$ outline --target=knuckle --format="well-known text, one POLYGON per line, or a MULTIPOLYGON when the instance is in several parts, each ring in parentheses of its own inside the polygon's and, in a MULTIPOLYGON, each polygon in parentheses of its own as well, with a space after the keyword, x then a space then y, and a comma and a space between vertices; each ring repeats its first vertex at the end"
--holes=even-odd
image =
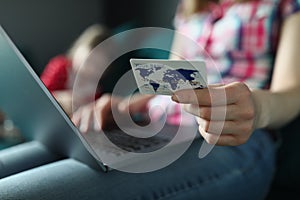
POLYGON ((229 89, 233 90, 231 91, 233 92, 244 96, 248 96, 251 95, 251 92, 249 88, 245 83, 241 82, 234 82, 230 85, 229 89))
POLYGON ((251 92, 248 86, 244 83, 239 83, 238 85, 239 89, 239 93, 243 95, 244 97, 249 98, 251 96, 251 92))
POLYGON ((234 82, 230 84, 229 84, 227 88, 226 89, 227 91, 231 93, 235 93, 239 91, 238 90, 240 86, 239 87, 240 83, 241 82, 234 82))
POLYGON ((105 94, 101 97, 104 102, 108 102, 111 101, 111 96, 107 94, 105 94))
POLYGON ((102 107, 106 104, 110 103, 111 101, 111 96, 107 94, 104 94, 104 95, 100 97, 100 99, 96 102, 96 106, 101 108, 102 107))
POLYGON ((239 89, 243 90, 248 89, 248 87, 245 83, 241 82, 235 82, 234 85, 239 89))

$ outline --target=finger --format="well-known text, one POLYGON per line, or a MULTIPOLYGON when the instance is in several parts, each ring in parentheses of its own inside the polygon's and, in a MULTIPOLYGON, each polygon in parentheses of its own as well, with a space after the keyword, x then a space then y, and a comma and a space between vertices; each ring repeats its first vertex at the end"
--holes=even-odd
POLYGON ((96 131, 101 131, 102 129, 101 125, 97 117, 97 113, 98 113, 96 109, 94 113, 93 111, 94 123, 93 124, 95 132, 96 131))
POLYGON ((204 89, 191 90, 187 89, 186 90, 182 90, 175 92, 173 96, 171 97, 173 101, 178 102, 176 103, 192 104, 204 106, 210 106, 211 104, 211 100, 208 88, 204 88, 204 89))
POLYGON ((82 108, 79 108, 73 115, 71 119, 71 120, 74 124, 77 128, 79 126, 81 117, 79 116, 81 116, 82 108))
POLYGON ((247 142, 248 138, 243 137, 239 136, 241 137, 236 137, 236 135, 232 134, 224 134, 226 135, 221 135, 218 140, 217 145, 222 146, 236 146, 241 145, 247 142))
POLYGON ((218 87, 214 87, 212 88, 208 88, 192 90, 187 89, 178 91, 172 96, 172 100, 178 103, 189 104, 193 104, 201 106, 210 106, 214 105, 216 106, 221 105, 225 105, 227 104, 226 93, 224 88, 223 87, 217 88, 218 87))
POLYGON ((211 145, 226 146, 236 146, 244 143, 244 141, 240 140, 239 140, 232 134, 226 134, 218 135, 212 134, 203 130, 200 126, 199 129, 199 131, 202 136, 207 143, 211 145))
POLYGON ((203 130, 212 134, 219 135, 221 134, 232 133, 230 127, 231 123, 232 125, 231 121, 208 121, 201 118, 197 118, 197 123, 201 126, 203 130))
POLYGON ((234 124, 232 121, 208 121, 201 118, 196 118, 199 125, 203 130, 212 134, 218 135, 232 133, 233 130, 234 132, 234 128, 230 127, 234 124))
POLYGON ((118 97, 109 95, 106 95, 97 102, 97 106, 96 117, 98 125, 101 130, 110 130, 116 128, 117 128, 117 126, 114 116, 117 115, 121 114, 118 109, 118 105, 119 105, 122 99, 118 97))
POLYGON ((120 103, 118 107, 119 111, 124 113, 125 112, 135 113, 140 112, 145 112, 147 107, 148 102, 155 96, 153 95, 134 95, 131 97, 127 98, 120 103))
POLYGON ((222 106, 210 107, 206 106, 200 107, 197 105, 188 104, 183 104, 185 105, 183 107, 185 111, 191 114, 202 118, 208 120, 232 120, 236 119, 237 111, 236 113, 236 108, 234 105, 222 106))
POLYGON ((82 110, 81 120, 80 124, 79 129, 82 133, 86 133, 89 129, 92 121, 93 112, 93 108, 86 108, 82 110))
POLYGON ((215 145, 217 143, 220 136, 221 135, 210 134, 206 131, 205 131, 200 125, 198 129, 199 131, 199 132, 206 142, 211 145, 215 145))
POLYGON ((96 107, 94 114, 96 121, 97 122, 95 122, 100 130, 104 129, 107 124, 112 120, 111 117, 112 107, 111 109, 112 96, 108 95, 104 95, 99 99, 97 100, 96 107))
POLYGON ((244 85, 243 83, 232 83, 232 84, 217 86, 208 86, 207 88, 201 89, 191 90, 189 89, 177 91, 172 97, 172 100, 178 103, 189 104, 193 104, 201 106, 218 106, 223 105, 232 104, 236 102, 240 96, 240 92, 247 89, 244 85))
POLYGON ((253 122, 252 120, 240 121, 208 121, 201 118, 196 118, 198 124, 206 131, 210 133, 218 135, 223 134, 228 134, 243 135, 247 135, 251 134, 253 127, 253 122))

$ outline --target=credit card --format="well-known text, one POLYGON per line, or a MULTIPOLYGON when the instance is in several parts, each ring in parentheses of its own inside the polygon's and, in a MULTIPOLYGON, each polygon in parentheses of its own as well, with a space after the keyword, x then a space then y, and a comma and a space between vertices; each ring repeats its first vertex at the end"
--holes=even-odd
POLYGON ((168 95, 172 95, 176 91, 184 89, 199 89, 207 87, 207 81, 206 66, 204 60, 173 60, 151 59, 130 59, 131 66, 133 71, 136 82, 140 93, 145 94, 168 95))

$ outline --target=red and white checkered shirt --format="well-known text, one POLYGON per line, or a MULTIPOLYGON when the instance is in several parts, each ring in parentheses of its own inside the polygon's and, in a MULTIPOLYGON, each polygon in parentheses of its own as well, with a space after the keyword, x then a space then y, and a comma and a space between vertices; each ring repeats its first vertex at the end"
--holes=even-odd
MULTIPOLYGON (((229 83, 235 81, 243 82, 252 88, 268 88, 272 72, 279 36, 281 26, 284 19, 294 13, 300 11, 300 0, 255 0, 244 3, 236 3, 232 0, 224 0, 217 4, 211 4, 206 12, 202 12, 194 15, 187 20, 183 19, 179 13, 175 18, 175 22, 176 30, 194 40, 201 48, 197 49, 193 48, 183 47, 184 59, 201 59, 206 61, 208 73, 208 83, 229 83)), ((171 103, 168 97, 165 103, 172 112, 168 118, 170 123, 177 124, 179 115, 176 111, 180 110, 176 106, 170 109, 171 103)), ((163 97, 156 97, 149 105, 152 106, 159 102, 161 105, 163 97)), ((178 9, 180 12, 180 4, 178 9)))

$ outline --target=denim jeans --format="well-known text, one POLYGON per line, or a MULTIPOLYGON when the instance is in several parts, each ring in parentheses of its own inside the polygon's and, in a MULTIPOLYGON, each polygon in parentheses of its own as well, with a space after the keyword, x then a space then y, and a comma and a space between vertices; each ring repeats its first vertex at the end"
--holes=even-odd
POLYGON ((179 159, 170 165, 164 168, 153 172, 137 174, 127 173, 114 170, 107 173, 93 170, 86 165, 70 158, 60 159, 50 153, 40 144, 33 143, 32 145, 24 144, 5 150, 5 153, 0 152, 0 158, 2 175, 7 177, 0 179, 0 200, 13 199, 17 199, 44 200, 48 199, 63 200, 70 199, 74 200, 113 199, 168 199, 177 200, 182 199, 186 200, 191 199, 210 199, 251 200, 264 199, 268 191, 273 175, 275 167, 275 159, 276 149, 275 144, 268 134, 260 130, 256 130, 247 143, 236 147, 225 147, 217 146, 205 157, 201 159, 198 158, 198 152, 201 144, 201 139, 195 140, 186 153, 179 159), (32 158, 26 154, 32 150, 32 158), (11 172, 8 166, 13 166, 11 172), (8 158, 11 152, 11 159, 8 158), (19 173, 16 167, 20 168, 19 173))

